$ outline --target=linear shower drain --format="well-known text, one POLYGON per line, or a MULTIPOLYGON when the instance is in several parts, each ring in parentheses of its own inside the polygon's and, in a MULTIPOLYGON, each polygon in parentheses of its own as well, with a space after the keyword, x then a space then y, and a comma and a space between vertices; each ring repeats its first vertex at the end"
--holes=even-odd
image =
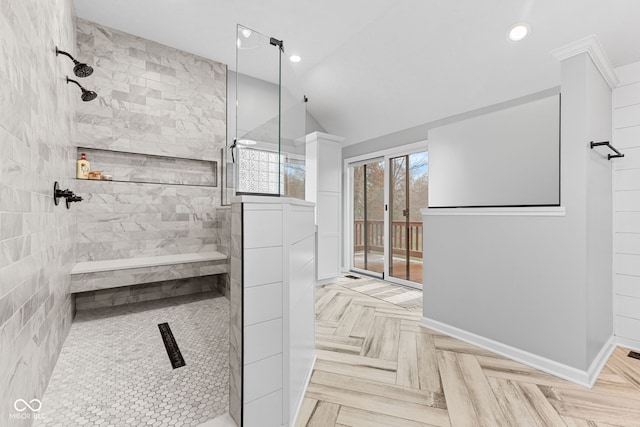
POLYGON ((186 364, 168 323, 162 323, 157 325, 158 326, 168 355, 173 368, 174 369, 185 366, 186 364))

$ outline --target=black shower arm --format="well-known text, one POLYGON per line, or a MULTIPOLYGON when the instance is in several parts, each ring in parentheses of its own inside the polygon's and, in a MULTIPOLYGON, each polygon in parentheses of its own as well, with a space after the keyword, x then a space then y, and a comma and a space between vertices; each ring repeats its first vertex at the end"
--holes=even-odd
POLYGON ((74 64, 78 64, 79 62, 73 56, 68 53, 64 51, 60 50, 56 47, 56 55, 61 54, 66 56, 70 58, 74 63, 74 64))
POLYGON ((83 90, 85 90, 77 81, 72 79, 68 78, 68 76, 66 77, 67 85, 69 82, 73 82, 74 83, 83 90))

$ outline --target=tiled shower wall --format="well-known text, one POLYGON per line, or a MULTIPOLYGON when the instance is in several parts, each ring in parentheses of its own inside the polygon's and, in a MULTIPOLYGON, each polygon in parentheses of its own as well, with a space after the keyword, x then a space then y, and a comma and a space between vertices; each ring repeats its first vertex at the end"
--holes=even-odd
MULTIPOLYGON (((221 149, 226 145, 226 65, 81 19, 77 19, 77 37, 79 58, 94 65, 95 71, 85 85, 99 94, 97 100, 83 105, 78 111, 78 128, 76 146, 123 152, 110 155, 108 151, 88 151, 92 170, 112 174, 114 180, 137 181, 158 181, 153 183, 78 181, 74 186, 85 201, 73 207, 78 211, 77 261, 85 261, 142 257, 183 253, 218 251, 228 254, 231 227, 224 219, 224 208, 218 212, 221 202, 221 149), (194 174, 213 174, 212 164, 200 163, 196 169, 188 165, 199 162, 178 160, 169 168, 165 164, 170 157, 213 161, 217 162, 216 177, 208 176, 201 181, 194 181, 194 174), (128 155, 121 153, 134 153, 120 166, 116 163, 128 155), (174 182, 195 183, 201 186, 169 184, 174 182)), ((137 294, 140 290, 120 288, 109 298, 107 290, 96 296, 104 304, 118 300, 116 292, 137 294)), ((169 296, 167 289, 177 289, 159 284, 147 293, 169 296)), ((215 282, 224 290, 225 278, 216 278, 215 282)))
MULTIPOLYGON (((95 65, 95 74, 87 79, 86 86, 100 94, 97 100, 83 105, 78 111, 78 131, 76 142, 78 146, 128 152, 218 161, 220 166, 220 151, 226 143, 226 65, 84 20, 77 19, 78 52, 81 59, 95 65)), ((220 204, 221 187, 203 187, 165 184, 145 184, 80 181, 76 185, 79 194, 88 200, 78 205, 78 260, 98 260, 210 251, 215 249, 218 231, 215 210, 220 204)), ((100 171, 107 165, 94 160, 91 170, 100 171)), ((148 156, 145 167, 162 160, 148 156)), ((132 178, 127 174, 113 176, 114 180, 132 178)), ((175 170, 167 170, 167 174, 175 174, 175 170)))
POLYGON ((78 111, 78 144, 84 146, 130 152, 154 154, 200 159, 218 160, 226 137, 226 65, 81 19, 77 19, 77 32, 78 51, 81 58, 94 64, 95 73, 87 79, 87 85, 98 92, 99 98, 78 111))
POLYGON ((73 210, 67 210, 64 205, 54 206, 52 195, 53 181, 60 181, 63 188, 70 186, 73 173, 75 118, 76 103, 80 102, 78 89, 65 84, 65 75, 72 72, 73 63, 66 58, 55 56, 55 45, 74 54, 75 38, 72 0, 1 0, 0 5, 0 132, 0 426, 31 425, 31 413, 15 411, 15 400, 42 398, 72 319, 72 298, 69 293, 70 273, 74 260, 75 219, 73 210))

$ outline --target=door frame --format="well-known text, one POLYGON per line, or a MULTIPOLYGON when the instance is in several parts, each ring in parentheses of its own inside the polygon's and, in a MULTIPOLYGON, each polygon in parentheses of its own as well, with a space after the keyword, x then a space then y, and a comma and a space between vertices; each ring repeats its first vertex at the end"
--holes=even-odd
MULTIPOLYGON (((355 267, 353 261, 353 219, 354 205, 353 197, 348 198, 348 208, 347 212, 349 225, 350 229, 348 230, 350 242, 349 250, 350 252, 349 256, 348 271, 351 271, 370 276, 382 279, 384 279, 386 275, 386 266, 381 274, 370 270, 362 269, 355 267)), ((362 160, 352 161, 348 164, 346 173, 349 184, 349 191, 352 195, 353 175, 353 167, 381 161, 385 164, 387 158, 383 156, 375 156, 362 160)), ((383 204, 387 205, 387 195, 383 188, 384 199, 383 204)), ((387 248, 385 243, 383 256, 386 260, 387 252, 387 248)), ((383 180, 386 180, 387 175, 387 171, 385 166, 383 180)), ((383 215, 384 221, 386 225, 386 216, 387 212, 385 211, 383 215)), ((384 230, 383 239, 386 243, 386 230, 384 230)), ((365 222, 365 231, 366 229, 366 220, 365 222)), ((365 253, 366 251, 366 244, 365 246, 365 253)))
MULTIPOLYGON (((408 155, 424 151, 428 151, 428 141, 424 140, 413 143, 350 157, 343 159, 343 174, 344 178, 343 205, 344 234, 343 235, 343 259, 342 268, 344 272, 353 271, 364 274, 373 275, 369 272, 354 268, 353 263, 353 206, 352 189, 353 181, 352 170, 349 166, 354 163, 360 163, 370 160, 384 158, 385 163, 384 174, 384 201, 385 205, 389 206, 389 182, 390 176, 388 167, 390 158, 402 155, 408 155)), ((419 289, 422 289, 422 284, 392 277, 389 276, 389 226, 389 209, 384 211, 384 219, 385 223, 384 232, 384 252, 385 264, 384 273, 382 277, 384 280, 419 289)), ((374 273, 373 277, 378 277, 374 273)))

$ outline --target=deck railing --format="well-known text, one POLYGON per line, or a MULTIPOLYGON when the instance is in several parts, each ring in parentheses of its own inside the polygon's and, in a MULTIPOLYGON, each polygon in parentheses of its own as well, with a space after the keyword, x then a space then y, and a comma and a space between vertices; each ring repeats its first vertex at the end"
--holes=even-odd
MULTIPOLYGON (((406 255, 407 240, 408 238, 410 256, 422 259, 423 230, 423 226, 422 222, 415 222, 395 221, 391 223, 390 238, 392 241, 393 254, 400 255, 406 255)), ((384 252, 384 221, 380 220, 367 220, 368 248, 369 252, 384 252)), ((364 234, 365 228, 363 220, 354 220, 354 249, 356 252, 364 250, 364 234)))

